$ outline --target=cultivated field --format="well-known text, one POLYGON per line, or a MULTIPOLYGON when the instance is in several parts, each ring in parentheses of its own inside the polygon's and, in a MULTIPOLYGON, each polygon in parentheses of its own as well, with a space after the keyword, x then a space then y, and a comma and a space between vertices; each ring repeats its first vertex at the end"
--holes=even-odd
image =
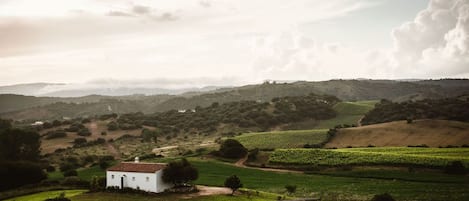
POLYGON ((462 161, 466 167, 469 167, 469 148, 349 148, 347 149, 280 149, 273 152, 270 156, 269 161, 273 163, 284 164, 310 165, 329 166, 356 165, 397 165, 412 165, 426 167, 443 167, 453 161, 462 161))
POLYGON ((432 147, 445 147, 449 145, 460 146, 465 144, 469 145, 469 123, 441 120, 417 120, 410 124, 405 121, 399 121, 352 128, 342 129, 324 146, 328 149, 333 147, 342 148, 349 146, 356 147, 365 147, 369 145, 380 147, 390 147, 424 145, 422 144, 432 147))
POLYGON ((245 146, 246 148, 251 149, 255 148, 264 149, 289 148, 301 148, 305 144, 317 144, 323 142, 326 138, 326 134, 327 130, 291 130, 287 131, 262 132, 256 133, 248 133, 237 136, 234 138, 245 146))

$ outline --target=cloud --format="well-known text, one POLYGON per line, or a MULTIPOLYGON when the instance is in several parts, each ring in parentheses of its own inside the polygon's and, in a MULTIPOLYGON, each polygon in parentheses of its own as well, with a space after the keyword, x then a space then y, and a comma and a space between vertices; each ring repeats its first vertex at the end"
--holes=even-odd
POLYGON ((139 5, 136 5, 132 7, 132 12, 138 14, 142 15, 149 14, 151 11, 152 10, 151 7, 139 5))
POLYGON ((125 17, 133 17, 135 16, 131 14, 126 12, 118 11, 110 11, 106 14, 109 16, 125 17))
POLYGON ((297 31, 295 32, 286 32, 279 34, 260 37, 253 42, 252 54, 256 55, 252 62, 253 71, 257 72, 257 76, 263 79, 283 79, 292 80, 296 79, 307 80, 324 80, 338 78, 355 78, 370 74, 369 72, 373 65, 384 62, 374 57, 378 54, 381 58, 380 52, 376 51, 365 51, 350 47, 337 43, 326 43, 317 41, 313 38, 297 31))
POLYGON ((420 12, 413 21, 404 23, 399 27, 395 28, 392 33, 394 44, 394 48, 391 60, 391 66, 398 72, 407 72, 417 76, 431 77, 432 76, 446 76, 451 77, 469 73, 469 0, 432 0, 426 9, 420 12))

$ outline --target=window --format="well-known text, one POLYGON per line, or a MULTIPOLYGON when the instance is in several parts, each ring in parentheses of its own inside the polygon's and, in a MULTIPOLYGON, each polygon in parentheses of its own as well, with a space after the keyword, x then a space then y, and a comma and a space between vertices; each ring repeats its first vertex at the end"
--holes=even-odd
POLYGON ((135 177, 132 177, 132 181, 135 181, 135 177))
POLYGON ((149 181, 149 177, 146 177, 146 181, 148 182, 149 181))
POLYGON ((111 178, 114 179, 114 175, 111 175, 111 178))

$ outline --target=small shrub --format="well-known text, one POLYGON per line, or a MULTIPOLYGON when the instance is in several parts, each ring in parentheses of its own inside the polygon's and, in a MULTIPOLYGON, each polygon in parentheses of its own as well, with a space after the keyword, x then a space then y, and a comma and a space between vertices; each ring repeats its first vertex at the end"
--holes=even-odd
POLYGON ((64 177, 66 177, 77 176, 78 174, 76 170, 72 169, 70 170, 68 170, 63 173, 64 177))
POLYGON ((46 171, 49 172, 54 172, 56 170, 54 166, 50 165, 49 164, 46 168, 46 171))
POLYGON ((297 186, 295 185, 286 185, 285 188, 287 190, 288 194, 292 194, 296 192, 297 186))
POLYGON ((395 201, 393 197, 389 194, 387 193, 383 193, 385 194, 379 194, 374 196, 371 200, 372 201, 395 201))

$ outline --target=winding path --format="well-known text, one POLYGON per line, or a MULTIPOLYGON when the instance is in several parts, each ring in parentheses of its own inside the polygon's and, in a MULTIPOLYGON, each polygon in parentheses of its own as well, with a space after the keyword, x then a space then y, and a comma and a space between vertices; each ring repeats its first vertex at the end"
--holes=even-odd
POLYGON ((237 161, 237 162, 233 164, 229 163, 237 167, 251 169, 255 169, 265 171, 275 172, 288 173, 293 173, 304 174, 304 172, 303 171, 291 170, 285 169, 271 168, 267 168, 255 167, 247 166, 243 163, 245 163, 247 159, 247 154, 246 156, 237 161))

